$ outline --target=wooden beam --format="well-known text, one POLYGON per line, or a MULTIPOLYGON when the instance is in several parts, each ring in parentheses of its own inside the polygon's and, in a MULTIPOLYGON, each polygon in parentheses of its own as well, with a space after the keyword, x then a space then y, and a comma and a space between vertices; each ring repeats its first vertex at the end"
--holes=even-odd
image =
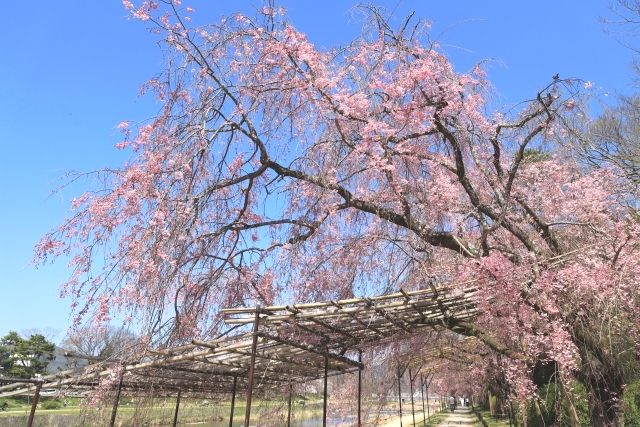
POLYGON ((343 356, 333 354, 327 351, 323 351, 318 349, 314 347, 303 344, 294 342, 283 338, 278 337, 262 332, 257 334, 268 339, 301 349, 324 356, 328 356, 328 357, 350 365, 357 368, 361 368, 363 366, 361 364, 343 356))

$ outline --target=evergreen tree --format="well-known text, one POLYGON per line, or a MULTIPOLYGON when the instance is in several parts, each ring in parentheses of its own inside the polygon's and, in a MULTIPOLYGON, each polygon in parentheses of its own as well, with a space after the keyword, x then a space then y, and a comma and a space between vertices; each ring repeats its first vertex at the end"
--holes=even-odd
POLYGON ((45 374, 49 362, 54 359, 54 354, 55 345, 47 340, 42 334, 32 334, 28 339, 22 338, 16 331, 12 331, 0 339, 0 376, 19 378, 31 378, 41 374, 45 374))

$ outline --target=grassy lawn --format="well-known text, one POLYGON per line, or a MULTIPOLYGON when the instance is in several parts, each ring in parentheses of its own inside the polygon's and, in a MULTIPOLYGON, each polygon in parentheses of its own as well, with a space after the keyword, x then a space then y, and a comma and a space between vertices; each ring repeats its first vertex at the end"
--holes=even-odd
MULTIPOLYGON (((59 399, 51 397, 46 397, 44 396, 39 399, 37 410, 39 411, 44 410, 53 410, 60 411, 79 407, 81 403, 81 399, 76 397, 70 397, 63 399, 59 399), (64 401, 68 404, 65 408, 64 401)), ((32 401, 30 397, 10 397, 0 399, 0 407, 4 407, 5 411, 0 410, 0 416, 6 412, 19 411, 30 411, 32 401)))

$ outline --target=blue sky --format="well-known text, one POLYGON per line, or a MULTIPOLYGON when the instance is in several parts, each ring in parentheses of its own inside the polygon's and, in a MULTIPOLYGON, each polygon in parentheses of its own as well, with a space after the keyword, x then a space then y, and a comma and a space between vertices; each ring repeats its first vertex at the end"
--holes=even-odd
MULTIPOLYGON (((69 302, 58 299, 58 287, 68 274, 64 262, 35 269, 30 263, 34 245, 41 235, 65 219, 71 199, 82 192, 82 185, 75 185, 51 196, 69 170, 88 171, 121 164, 126 158, 112 146, 120 139, 115 126, 122 120, 141 121, 152 116, 158 108, 151 99, 138 97, 139 86, 162 68, 162 56, 155 39, 140 22, 128 20, 120 1, 61 0, 33 2, 7 2, 3 7, 3 21, 0 27, 0 196, 0 336, 11 330, 24 331, 39 329, 59 341, 69 324, 69 302)), ((497 104, 511 105, 530 98, 557 73, 562 77, 577 77, 588 80, 612 95, 631 92, 631 52, 606 31, 599 18, 610 16, 609 2, 589 0, 515 2, 504 0, 488 2, 470 1, 398 0, 375 2, 394 11, 398 19, 411 11, 432 22, 431 37, 439 42, 459 71, 467 71, 478 61, 489 60, 488 75, 494 86, 497 104)), ((291 1, 278 3, 288 10, 290 20, 321 48, 343 44, 359 33, 361 26, 352 8, 356 1, 291 1)), ((222 15, 237 11, 249 14, 262 4, 258 1, 183 1, 183 5, 194 5, 198 20, 216 20, 222 15)))

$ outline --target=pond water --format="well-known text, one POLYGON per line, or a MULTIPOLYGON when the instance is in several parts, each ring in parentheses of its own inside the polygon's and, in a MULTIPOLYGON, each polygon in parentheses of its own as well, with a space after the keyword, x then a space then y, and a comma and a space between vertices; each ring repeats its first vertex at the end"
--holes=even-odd
MULTIPOLYGON (((291 427, 315 427, 322 426, 322 417, 314 417, 301 420, 292 420, 291 427)), ((229 420, 223 421, 219 421, 199 423, 191 423, 177 424, 183 427, 229 427, 229 420)), ((349 419, 330 419, 326 420, 328 425, 343 425, 347 424, 351 421, 356 421, 349 419)), ((260 427, 280 427, 280 422, 273 423, 275 424, 263 423, 259 424, 260 427)), ((243 419, 238 419, 237 421, 234 419, 233 427, 243 427, 243 419)))
MULTIPOLYGON (((309 418, 302 420, 291 421, 291 427, 317 427, 322 425, 322 417, 318 417, 316 418, 309 418)), ((211 421, 203 423, 195 423, 177 424, 184 427, 190 426, 197 427, 229 427, 229 420, 224 421, 211 421)), ((244 426, 244 420, 238 420, 237 423, 234 419, 233 427, 240 427, 244 426)), ((260 427, 278 427, 278 424, 268 424, 259 424, 260 427)), ((327 420, 327 425, 336 425, 340 420, 327 420), (334 421, 333 423, 330 421, 334 421)))

